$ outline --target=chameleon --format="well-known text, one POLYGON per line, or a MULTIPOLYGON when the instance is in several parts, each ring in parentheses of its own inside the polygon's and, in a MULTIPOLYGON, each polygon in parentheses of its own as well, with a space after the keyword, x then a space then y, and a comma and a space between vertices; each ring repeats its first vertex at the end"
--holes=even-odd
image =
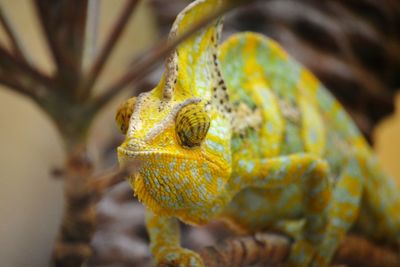
MULTIPOLYGON (((123 143, 116 149, 121 166, 137 160, 141 166, 127 178, 135 194, 146 208, 146 225, 150 240, 150 249, 156 263, 169 266, 202 267, 204 263, 198 254, 180 246, 179 221, 199 226, 218 219, 240 233, 253 233, 270 229, 281 229, 293 237, 294 241, 285 264, 289 266, 327 266, 344 236, 351 230, 376 241, 397 244, 400 240, 400 196, 394 182, 384 173, 373 151, 342 106, 312 73, 291 57, 278 43, 267 37, 253 32, 236 33, 220 44, 223 18, 219 18, 183 42, 167 57, 165 71, 158 85, 152 90, 126 100, 117 110, 115 117, 118 126, 125 136, 123 143)), ((227 3, 221 0, 197 0, 188 5, 177 17, 170 32, 170 39, 179 36, 209 13, 227 3)))

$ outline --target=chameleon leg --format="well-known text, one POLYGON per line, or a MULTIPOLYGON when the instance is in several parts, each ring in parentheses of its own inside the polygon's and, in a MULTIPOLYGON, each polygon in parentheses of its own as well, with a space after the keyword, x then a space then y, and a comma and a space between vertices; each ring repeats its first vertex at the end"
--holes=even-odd
POLYGON ((333 197, 330 206, 328 215, 329 221, 329 225, 325 235, 313 260, 312 267, 317 267, 328 266, 340 242, 353 225, 358 215, 361 197, 363 190, 363 175, 361 162, 356 156, 348 160, 347 165, 338 180, 333 193, 333 197))
POLYGON ((305 221, 304 231, 300 239, 295 241, 292 247, 288 262, 288 266, 308 266, 312 259, 316 247, 322 239, 327 223, 327 219, 325 211, 331 198, 331 183, 329 177, 329 170, 327 162, 309 154, 295 154, 291 155, 246 162, 239 159, 238 166, 243 168, 238 173, 247 173, 241 180, 242 187, 255 187, 267 189, 277 187, 283 187, 289 185, 297 185, 304 190, 303 209, 305 221))
POLYGON ((178 222, 176 218, 158 216, 146 209, 146 224, 150 240, 150 250, 156 260, 156 264, 159 265, 174 267, 172 266, 187 267, 204 267, 201 257, 191 250, 185 249, 180 246, 180 231, 178 222))

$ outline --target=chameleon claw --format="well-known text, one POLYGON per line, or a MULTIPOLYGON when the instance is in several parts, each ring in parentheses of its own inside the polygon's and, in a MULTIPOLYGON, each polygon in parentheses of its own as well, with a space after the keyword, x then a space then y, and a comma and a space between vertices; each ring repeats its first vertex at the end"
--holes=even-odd
POLYGON ((157 260, 156 267, 204 267, 204 264, 200 256, 196 253, 190 250, 179 247, 169 247, 162 250, 158 256, 157 254, 157 260))

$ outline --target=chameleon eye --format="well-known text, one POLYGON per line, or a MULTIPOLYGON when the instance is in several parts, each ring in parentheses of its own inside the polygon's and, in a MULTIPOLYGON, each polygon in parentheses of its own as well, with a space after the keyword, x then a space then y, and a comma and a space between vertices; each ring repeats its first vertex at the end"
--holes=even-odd
POLYGON ((199 146, 205 138, 210 125, 210 119, 208 115, 203 108, 203 107, 197 104, 191 104, 181 109, 177 116, 175 128, 180 144, 186 147, 192 147, 199 146))
POLYGON ((129 126, 129 121, 134 109, 136 102, 136 97, 132 97, 120 105, 115 115, 115 120, 120 130, 125 135, 129 126))

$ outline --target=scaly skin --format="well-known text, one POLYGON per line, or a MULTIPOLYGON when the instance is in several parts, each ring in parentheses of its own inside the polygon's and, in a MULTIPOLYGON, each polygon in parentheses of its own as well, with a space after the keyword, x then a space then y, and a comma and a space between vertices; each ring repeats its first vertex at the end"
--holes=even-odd
MULTIPOLYGON (((138 173, 132 175, 129 180, 135 193, 147 208, 146 221, 151 243, 151 250, 157 262, 174 266, 203 266, 201 258, 195 253, 181 247, 177 219, 189 224, 200 225, 216 219, 223 220, 235 229, 248 232, 279 228, 296 238, 286 265, 291 266, 327 266, 343 236, 350 230, 354 230, 375 240, 395 243, 400 241, 400 196, 393 182, 383 174, 373 153, 351 120, 341 106, 309 71, 288 56, 278 44, 263 36, 252 33, 236 34, 218 47, 221 25, 219 20, 183 43, 168 58, 165 74, 156 88, 129 100, 121 106, 116 115, 117 123, 127 138, 117 151, 121 164, 137 159, 143 163, 138 173), (294 221, 298 228, 290 227, 294 221)), ((218 0, 199 1, 193 3, 180 13, 171 32, 172 37, 180 34, 191 25, 223 3, 218 0)))

